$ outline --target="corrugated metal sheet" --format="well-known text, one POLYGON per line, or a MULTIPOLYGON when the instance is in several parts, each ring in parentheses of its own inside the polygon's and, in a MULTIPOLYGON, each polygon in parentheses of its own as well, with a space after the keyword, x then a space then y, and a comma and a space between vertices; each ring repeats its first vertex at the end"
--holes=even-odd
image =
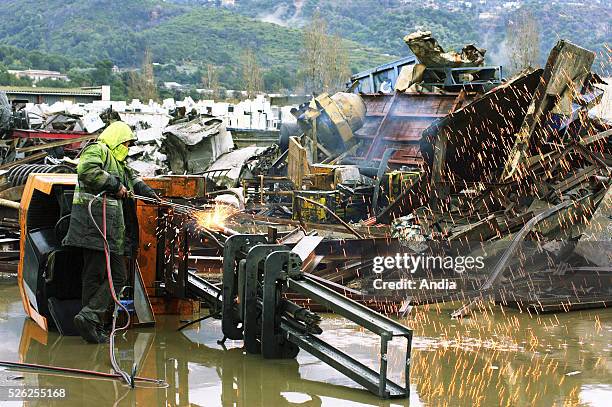
POLYGON ((0 91, 4 91, 8 93, 36 94, 43 94, 66 95, 83 95, 98 96, 102 94, 101 90, 97 89, 71 88, 60 88, 38 87, 27 87, 5 86, 0 86, 0 91))
POLYGON ((27 101, 31 103, 45 103, 50 105, 56 102, 63 101, 70 101, 74 103, 90 103, 95 100, 102 100, 102 90, 99 88, 58 88, 34 87, 0 86, 0 91, 4 91, 10 101, 18 100, 21 101, 27 101))

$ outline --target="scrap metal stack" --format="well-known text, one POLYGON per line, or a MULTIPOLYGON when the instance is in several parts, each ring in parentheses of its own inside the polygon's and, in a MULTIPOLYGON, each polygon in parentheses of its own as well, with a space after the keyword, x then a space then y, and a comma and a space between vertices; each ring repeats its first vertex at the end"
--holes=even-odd
MULTIPOLYGON (((542 311, 612 304, 612 248, 610 243, 612 128, 606 108, 594 110, 603 98, 606 82, 591 70, 595 54, 562 39, 552 50, 544 69, 529 69, 505 81, 500 66, 485 66, 485 50, 468 45, 460 52, 445 52, 428 32, 417 32, 404 39, 417 58, 395 66, 394 85, 385 80, 386 92, 355 94, 355 82, 344 93, 320 94, 292 110, 298 125, 285 126, 277 146, 252 145, 237 149, 223 119, 189 110, 187 105, 171 110, 150 106, 151 112, 127 108, 120 112, 93 112, 78 106, 29 106, 27 115, 0 108, 0 120, 6 132, 0 147, 4 151, 0 170, 16 167, 5 175, 5 185, 17 188, 29 171, 45 171, 63 167, 17 168, 17 164, 35 163, 64 149, 95 138, 108 121, 120 119, 134 127, 139 140, 130 150, 128 163, 143 175, 192 174, 206 178, 208 197, 238 208, 233 227, 251 232, 270 225, 286 245, 312 233, 324 236, 330 252, 316 257, 309 267, 312 274, 374 308, 393 312, 407 309, 405 304, 450 300, 469 300, 458 316, 473 308, 475 300, 489 298, 510 305, 542 311), (402 295, 373 289, 372 257, 402 252, 412 255, 486 256, 486 267, 477 274, 426 266, 411 273, 390 269, 387 278, 427 278, 452 282, 458 289, 416 290, 402 295), (32 132, 72 134, 69 140, 51 141, 35 138, 32 132)), ((49 164, 64 164, 52 159, 49 164)))
MULTIPOLYGON (((289 224, 332 238, 339 230, 329 224, 339 223, 345 237, 386 237, 387 245, 377 245, 372 257, 399 250, 414 254, 488 254, 486 270, 467 276, 432 268, 420 270, 410 277, 397 270, 390 274, 398 278, 424 276, 455 281, 459 290, 412 291, 412 303, 488 297, 505 304, 542 311, 609 305, 612 301, 612 247, 609 234, 611 200, 612 124, 592 113, 603 97, 606 82, 591 70, 595 54, 562 39, 553 48, 544 69, 530 69, 502 83, 492 79, 487 86, 482 79, 502 69, 484 66, 484 50, 469 46, 460 53, 445 53, 426 32, 405 37, 422 64, 402 68, 393 95, 363 95, 367 111, 363 115, 345 95, 320 95, 294 112, 301 127, 281 157, 293 194, 290 198, 278 172, 259 175, 260 200, 251 211, 274 224, 289 224), (347 197, 363 205, 348 211, 347 197), (427 117, 427 125, 419 129, 415 117, 427 117), (440 102, 450 101, 441 115, 440 102), (292 216, 293 223, 277 218, 292 216), (407 137, 417 140, 402 144, 407 137), (465 70, 459 76, 453 69, 465 70), (264 195, 268 205, 261 207, 264 195)), ((371 269, 358 250, 354 257, 346 256, 313 272, 333 281, 349 282, 362 293, 374 294, 371 269)), ((271 168, 284 168, 276 163, 271 168)))

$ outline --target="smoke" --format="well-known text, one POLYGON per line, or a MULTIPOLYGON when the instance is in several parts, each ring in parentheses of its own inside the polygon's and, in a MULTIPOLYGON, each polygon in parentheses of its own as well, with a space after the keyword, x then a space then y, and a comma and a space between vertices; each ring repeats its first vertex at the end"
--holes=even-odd
POLYGON ((510 59, 510 55, 507 38, 505 38, 501 41, 500 41, 491 48, 487 48, 487 65, 495 65, 508 66, 510 59))
POLYGON ((485 65, 500 65, 503 67, 507 67, 510 60, 510 53, 508 41, 504 32, 503 34, 496 30, 491 28, 480 34, 481 46, 487 50, 485 57, 485 65))
POLYGON ((257 18, 261 21, 271 23, 285 27, 300 27, 305 25, 306 21, 301 14, 301 10, 303 5, 303 1, 295 0, 294 5, 295 10, 293 14, 289 15, 290 12, 288 4, 280 4, 270 13, 260 14, 257 18))

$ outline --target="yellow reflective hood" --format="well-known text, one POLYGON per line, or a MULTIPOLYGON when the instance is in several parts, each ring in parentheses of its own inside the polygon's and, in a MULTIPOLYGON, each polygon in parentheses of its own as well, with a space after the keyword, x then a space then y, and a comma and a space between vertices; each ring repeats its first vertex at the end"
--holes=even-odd
POLYGON ((134 141, 137 139, 130 127, 130 126, 123 122, 118 121, 110 124, 100 135, 97 140, 98 141, 108 146, 115 158, 119 161, 124 161, 127 156, 128 148, 121 144, 127 141, 134 141))

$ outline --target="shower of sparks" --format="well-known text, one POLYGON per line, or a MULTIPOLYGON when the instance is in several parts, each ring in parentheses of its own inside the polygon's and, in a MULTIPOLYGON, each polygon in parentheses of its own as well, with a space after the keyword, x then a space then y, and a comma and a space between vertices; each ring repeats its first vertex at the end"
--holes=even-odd
POLYGON ((229 205, 217 204, 213 208, 195 212, 194 211, 193 216, 196 220, 199 226, 206 229, 218 231, 223 231, 227 221, 230 217, 238 212, 238 209, 229 205))

